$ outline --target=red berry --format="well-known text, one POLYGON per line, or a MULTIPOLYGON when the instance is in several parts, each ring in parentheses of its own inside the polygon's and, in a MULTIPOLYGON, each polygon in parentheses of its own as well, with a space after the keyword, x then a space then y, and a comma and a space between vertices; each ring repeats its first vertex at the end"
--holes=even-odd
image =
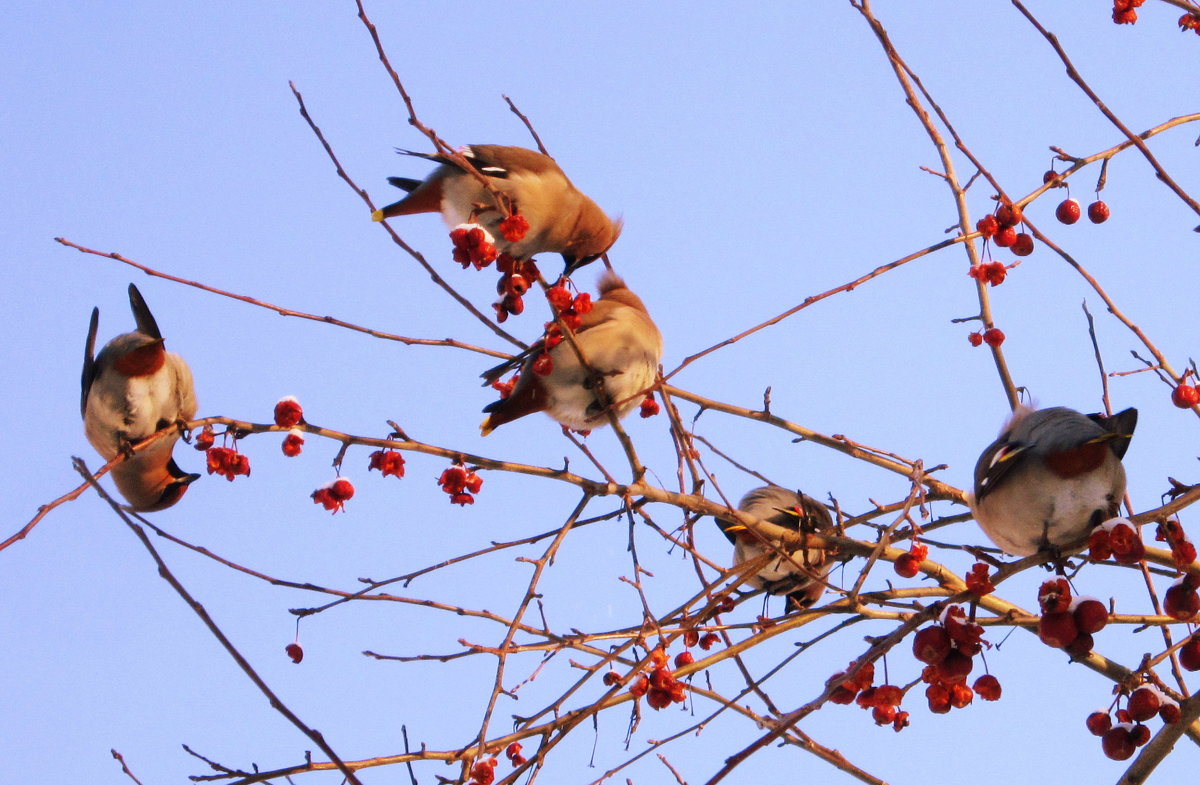
POLYGON ((1046 645, 1056 648, 1065 648, 1073 642, 1078 635, 1078 631, 1072 614, 1065 612, 1052 612, 1044 615, 1039 619, 1038 633, 1039 637, 1046 645))
POLYGON ((1112 718, 1107 712, 1101 711, 1095 711, 1086 718, 1086 725, 1089 731, 1096 736, 1104 736, 1112 727, 1112 718))
POLYGON ((1076 223, 1079 219, 1081 214, 1081 208, 1079 202, 1073 199, 1068 199, 1060 203, 1056 209, 1056 216, 1059 221, 1064 224, 1069 225, 1076 223))
POLYGON ((514 297, 521 297, 529 290, 529 282, 522 275, 514 273, 508 276, 504 279, 505 293, 514 297))
POLYGON ((1195 634, 1179 649, 1178 654, 1181 666, 1185 669, 1193 672, 1200 671, 1200 634, 1195 634))
POLYGON ((368 471, 379 469, 384 477, 390 476, 403 477, 405 472, 405 462, 401 453, 393 450, 377 450, 370 455, 368 471))
POLYGON ((1073 614, 1077 629, 1082 633, 1093 634, 1100 631, 1106 626, 1108 619, 1108 609, 1098 600, 1091 598, 1078 598, 1074 604, 1073 614))
POLYGON ((911 553, 905 553, 896 560, 893 565, 895 572, 902 577, 909 578, 913 577, 918 574, 920 565, 922 560, 918 559, 911 553))
POLYGON ((941 684, 933 684, 928 687, 925 693, 930 711, 937 714, 944 714, 949 712, 951 708, 951 700, 949 688, 941 684))
POLYGON ((303 650, 299 643, 294 642, 289 644, 285 648, 285 652, 292 662, 297 664, 301 662, 304 655, 303 650))
POLYGON ((877 726, 892 725, 898 712, 896 708, 892 706, 875 706, 872 711, 872 718, 877 726))
POLYGON ((551 288, 546 291, 546 297, 556 312, 564 311, 572 305, 572 297, 568 289, 560 283, 551 288))
POLYGON ((984 674, 977 679, 973 686, 974 691, 981 699, 989 701, 996 701, 1001 697, 1002 691, 1001 685, 996 677, 990 674, 984 674))
POLYGON ((274 410, 274 421, 277 426, 291 428, 301 422, 303 418, 302 408, 297 400, 293 396, 288 396, 279 400, 276 404, 274 410))
POLYGON ((999 329, 994 327, 987 330, 983 333, 982 340, 991 347, 998 347, 1005 341, 1005 334, 999 329))
POLYGON ((951 642, 950 637, 945 627, 941 625, 933 625, 919 630, 913 637, 913 653, 915 658, 924 663, 935 665, 941 663, 951 651, 951 642))
POLYGON ((194 449, 201 451, 205 451, 213 446, 215 439, 212 427, 211 425, 206 425, 201 432, 194 438, 194 449))
POLYGON ((1021 208, 1010 203, 1000 204, 996 211, 995 216, 1001 227, 1009 227, 1014 226, 1022 221, 1023 217, 1021 208))
POLYGON ((614 686, 621 683, 621 677, 616 671, 610 670, 603 675, 603 682, 605 686, 614 686))
POLYGON ((648 705, 655 710, 660 710, 670 706, 672 699, 672 694, 669 690, 652 688, 648 692, 646 697, 648 705))
POLYGON ((968 340, 971 345, 976 347, 982 344, 983 340, 982 334, 978 332, 973 332, 968 335, 968 340))
POLYGON ((719 636, 715 633, 709 632, 703 635, 699 641, 699 645, 702 650, 708 650, 720 640, 719 636))
POLYGON ((284 455, 288 457, 295 457, 301 453, 304 442, 303 435, 299 430, 294 429, 290 431, 281 445, 281 449, 284 455))
POLYGON ((629 688, 629 693, 635 697, 640 697, 648 692, 649 686, 649 679, 644 675, 639 675, 638 677, 629 688))
POLYGON ((1130 731, 1130 737, 1134 745, 1138 747, 1145 745, 1151 739, 1151 733, 1148 727, 1141 724, 1136 724, 1130 731))
POLYGON ((525 235, 529 228, 529 223, 522 215, 514 214, 504 219, 500 222, 498 227, 505 240, 511 243, 519 242, 525 235))
POLYGON ((894 731, 899 732, 910 724, 909 721, 909 713, 906 711, 898 711, 892 725, 894 731))
POLYGON ((353 497, 355 491, 354 487, 350 481, 343 477, 338 477, 329 488, 329 491, 335 500, 343 502, 353 497))
POLYGON ((684 645, 690 648, 697 645, 699 641, 699 632, 695 630, 689 630, 685 632, 683 637, 684 645))
POLYGON ((1162 703, 1160 707, 1159 712, 1159 717, 1167 724, 1173 724, 1179 722, 1181 718, 1181 710, 1177 702, 1171 701, 1162 703))
POLYGON ((1060 179, 1060 175, 1052 169, 1045 171, 1043 178, 1043 183, 1048 184, 1052 182, 1060 179))
POLYGON ((1102 750, 1107 757, 1114 760, 1126 760, 1132 756, 1136 750, 1127 725, 1117 725, 1105 733, 1102 739, 1102 750))
POLYGON ((1172 403, 1179 408, 1190 408, 1200 402, 1200 387, 1186 384, 1181 384, 1173 390, 1171 397, 1172 403))
POLYGON ((1105 202, 1098 200, 1089 205, 1087 209, 1087 214, 1090 221, 1095 224, 1099 224, 1105 222, 1110 216, 1110 210, 1105 202))
POLYGON ((640 403, 639 414, 641 418, 648 418, 657 415, 660 411, 660 407, 656 400, 649 393, 640 403))
POLYGON ((1163 601, 1163 607, 1166 614, 1178 620, 1185 621, 1191 620, 1200 610, 1200 594, 1185 581, 1174 584, 1167 589, 1163 601))
POLYGON ((1130 718, 1135 722, 1143 722, 1155 716, 1160 708, 1160 701, 1158 691, 1148 686, 1141 686, 1132 692, 1128 701, 1127 708, 1130 718))
POLYGON ((1074 660, 1079 660, 1091 653, 1094 647, 1094 639, 1091 634, 1080 632, 1074 640, 1063 649, 1074 660))
POLYGON ((1000 228, 999 223, 994 215, 986 215, 977 222, 976 227, 977 231, 986 239, 992 238, 1000 228))
POLYGON ((674 665, 676 669, 678 669, 694 663, 695 660, 693 654, 689 651, 683 651, 676 655, 674 659, 674 665))
POLYGON ((1002 226, 993 237, 993 241, 997 246, 1006 248, 1012 246, 1016 239, 1017 233, 1012 226, 1002 226))
POLYGON ((973 668, 973 659, 953 649, 938 666, 939 672, 946 683, 964 683, 973 668))
POLYGON ((1023 232, 1017 235, 1014 242, 1011 247, 1012 254, 1023 257, 1030 255, 1034 249, 1034 242, 1032 236, 1023 232))
POLYGON ((546 376, 552 372, 553 368, 553 361, 548 353, 543 353, 536 358, 532 366, 532 371, 538 376, 546 376))
POLYGON ((1135 528, 1127 522, 1122 522, 1114 525, 1110 528, 1108 542, 1114 558, 1119 564, 1135 564, 1145 556, 1145 546, 1135 528))

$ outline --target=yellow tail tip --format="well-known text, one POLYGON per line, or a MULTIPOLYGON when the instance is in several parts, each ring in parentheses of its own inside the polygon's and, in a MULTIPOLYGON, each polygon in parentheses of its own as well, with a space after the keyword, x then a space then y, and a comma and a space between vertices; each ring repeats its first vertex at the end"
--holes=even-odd
POLYGON ((371 217, 373 221, 378 222, 383 221, 385 217, 382 209, 378 209, 372 212, 371 217))
POLYGON ((481 432, 481 436, 484 437, 490 435, 493 431, 495 427, 490 425, 491 419, 490 415, 481 422, 479 427, 481 432))

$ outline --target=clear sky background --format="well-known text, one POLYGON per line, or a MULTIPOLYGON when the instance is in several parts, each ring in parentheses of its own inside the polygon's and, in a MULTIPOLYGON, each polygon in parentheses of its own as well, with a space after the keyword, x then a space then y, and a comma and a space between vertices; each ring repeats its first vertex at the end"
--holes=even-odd
MULTIPOLYGON (((212 286, 395 333, 506 348, 429 282, 336 175, 287 88, 293 79, 348 172, 380 205, 396 198, 386 175, 424 176, 426 164, 394 155, 394 146, 425 150, 349 1, 338 2, 21 4, 0 27, 0 203, 3 207, 0 403, 6 412, 0 468, 6 536, 78 482, 70 456, 100 465, 78 422, 78 374, 90 309, 101 307, 101 341, 133 327, 124 289, 134 280, 195 376, 201 413, 266 422, 278 397, 296 394, 313 424, 382 438, 394 419, 418 440, 515 461, 592 471, 550 420, 534 416, 479 438, 479 411, 494 395, 477 381, 489 358, 455 349, 405 346, 251 307, 59 246, 58 236, 212 286)), ((450 142, 532 144, 500 96, 513 98, 574 182, 626 223, 611 259, 663 328, 666 366, 878 266, 943 240, 957 219, 934 149, 915 119, 869 26, 848 3, 374 3, 367 7, 422 119, 450 142)), ((158 574, 141 545, 93 493, 55 511, 0 560, 0 783, 125 783, 109 749, 116 748, 146 785, 210 773, 180 745, 233 767, 299 764, 311 743, 276 714, 158 574)), ((716 400, 755 408, 770 385, 774 412, 795 422, 947 467, 942 479, 967 489, 975 460, 1008 413, 989 353, 966 342, 979 306, 960 247, 923 258, 687 367, 673 383, 716 400)), ((573 488, 491 472, 474 507, 451 507, 434 481, 447 462, 414 454, 403 481, 366 474, 368 449, 351 448, 343 470, 359 487, 345 515, 331 516, 308 499, 329 478, 338 445, 311 437, 301 458, 285 459, 273 434, 244 441, 254 473, 231 484, 208 475, 154 522, 179 536, 273 577, 351 589, 499 541, 557 528, 578 498, 573 488)), ((368 660, 360 651, 456 653, 459 638, 495 645, 504 629, 439 612, 372 602, 306 619, 301 666, 282 654, 295 629, 288 609, 322 604, 322 595, 280 589, 160 541, 168 563, 282 698, 347 760, 403 751, 400 731, 436 750, 465 743, 476 733, 494 668, 482 658, 406 665, 368 660)), ((1003 700, 933 717, 914 690, 911 728, 895 735, 854 707, 826 707, 802 728, 891 784, 964 776, 977 785, 1015 781, 1114 782, 1125 765, 1106 760, 1082 721, 1110 699, 1110 683, 1018 632, 987 660, 1006 688, 1003 700)), ((1084 157, 1123 139, 1067 78, 1049 46, 1009 3, 881 2, 874 9, 967 143, 1014 196, 1037 188, 1055 145, 1084 157)), ((1030 218, 1089 269, 1179 369, 1197 352, 1197 217, 1130 151, 1108 166, 1109 223, 1060 226, 1051 217, 1061 191, 1029 207, 1030 218)), ((1109 370, 1137 370, 1140 345, 1064 262, 1040 247, 992 295, 1013 376, 1041 404, 1099 410, 1102 394, 1081 304, 1087 300, 1109 370)), ((1030 0, 1106 104, 1137 132, 1196 109, 1200 38, 1176 30, 1177 8, 1150 1, 1136 27, 1115 27, 1103 2, 1030 0)), ((854 513, 904 496, 905 480, 757 424, 706 412, 696 429, 736 460, 854 513)), ((552 627, 600 630, 639 622, 623 522, 576 531, 542 584, 552 627)), ((1113 407, 1138 406, 1142 418, 1125 463, 1136 508, 1155 507, 1170 477, 1196 482, 1197 418, 1170 406, 1168 388, 1147 372, 1113 380, 1113 407)), ((589 731, 557 749, 542 782, 583 783, 692 720, 674 709, 648 713, 625 754, 625 708, 602 716, 595 769, 589 731)), ((530 569, 508 553, 416 581, 406 595, 510 614, 520 601, 530 569)), ((860 627, 809 652, 769 682, 784 709, 802 704, 886 625, 860 627)), ((481 309, 494 299, 494 274, 458 270, 438 217, 420 216, 391 223, 481 309)), ((691 783, 700 782, 760 732, 731 718, 663 751, 691 783)), ((697 590, 691 564, 640 529, 637 542, 660 613, 697 590)), ((766 749, 730 781, 852 781, 803 751, 766 749)), ((575 674, 563 653, 496 711, 494 730, 542 707, 575 674)), ((1194 124, 1159 135, 1150 146, 1186 190, 1200 195, 1194 124)), ((656 480, 672 488, 675 466, 665 417, 626 422, 656 480)), ((1131 613, 1149 607, 1136 582, 1089 568, 1075 584, 1131 613)), ((1097 648, 1129 666, 1162 644, 1157 634, 1104 631, 1097 648)), ((1193 778, 1200 755, 1186 740, 1154 779, 1166 783, 1193 778)), ((698 547, 720 563, 729 560, 728 544, 707 519, 697 524, 698 547)), ((723 489, 735 498, 757 482, 709 453, 723 489)), ((670 776, 652 754, 613 781, 667 782, 670 776)), ((1041 572, 1004 586, 1006 597, 1032 609, 1041 572)), ((764 669, 813 634, 802 631, 750 658, 764 669)), ((588 439, 600 459, 619 470, 622 457, 607 429, 588 439)), ((532 341, 545 317, 534 301, 509 329, 532 341)), ((903 646, 888 660, 894 682, 905 683, 919 671, 903 646)), ((1072 196, 1091 202, 1098 165, 1072 180, 1072 196)), ((970 522, 938 534, 949 542, 982 543, 970 522)), ((394 767, 361 772, 367 784, 407 781, 394 767)), ((509 662, 509 686, 533 673, 534 655, 509 662)), ((988 188, 970 189, 972 221, 990 211, 988 188)), ((186 470, 203 471, 203 455, 181 444, 175 454, 186 470)), ((682 521, 666 506, 649 511, 668 530, 682 521)), ((731 692, 741 679, 725 667, 712 683, 731 692)), ((458 770, 425 763, 421 783, 458 770)), ((576 281, 589 288, 600 270, 586 267, 576 281)), ((751 621, 759 604, 750 600, 734 616, 751 621)))

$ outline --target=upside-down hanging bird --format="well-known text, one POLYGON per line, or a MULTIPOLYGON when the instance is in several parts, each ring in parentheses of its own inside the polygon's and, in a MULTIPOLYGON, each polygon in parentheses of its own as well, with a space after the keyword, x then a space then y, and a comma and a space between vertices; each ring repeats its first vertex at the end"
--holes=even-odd
POLYGON ((423 180, 395 177, 387 178, 391 184, 408 192, 406 197, 373 212, 374 220, 419 213, 440 213, 448 227, 470 222, 482 224, 493 236, 498 250, 522 260, 543 252, 562 254, 566 275, 602 256, 620 235, 621 222, 610 219, 593 201, 575 187, 551 157, 522 147, 494 145, 469 145, 460 150, 493 189, 507 198, 509 209, 529 222, 524 237, 514 242, 504 240, 498 224, 506 216, 497 206, 496 198, 473 173, 466 171, 449 155, 421 153, 403 150, 397 152, 427 159, 440 165, 423 180))
POLYGON ((500 425, 541 410, 564 426, 576 430, 587 430, 607 424, 606 412, 611 408, 619 419, 641 404, 639 393, 654 385, 663 348, 662 337, 639 297, 628 289, 621 278, 609 271, 599 279, 599 298, 588 312, 581 315, 580 325, 574 332, 574 342, 588 365, 583 364, 577 351, 565 337, 547 351, 545 336, 520 356, 484 373, 485 385, 521 364, 519 379, 508 396, 485 407, 488 416, 480 426, 485 436, 500 425), (539 365, 548 361, 549 372, 539 376, 539 365))
POLYGON ((1045 550, 1066 556, 1084 546, 1093 527, 1116 514, 1125 492, 1126 478, 1122 462, 1137 422, 1137 409, 1130 408, 1110 417, 1099 414, 1085 415, 1063 406, 1037 410, 1022 406, 1016 410, 996 441, 984 450, 975 467, 972 506, 976 519, 986 535, 1005 552, 1025 557, 1045 550))
MULTIPOLYGON (((111 339, 94 357, 100 309, 93 309, 87 338, 82 375, 81 407, 87 439, 107 462, 159 430, 194 417, 197 407, 191 371, 181 357, 165 350, 163 338, 153 316, 137 288, 131 283, 127 292, 137 329, 111 339)), ((184 473, 172 458, 172 450, 180 435, 176 431, 114 466, 110 472, 117 487, 132 509, 142 512, 157 511, 175 504, 199 475, 184 473)))
MULTIPOLYGON (((822 548, 793 546, 790 550, 750 531, 742 524, 717 518, 717 524, 725 535, 735 545, 733 567, 753 561, 762 565, 745 580, 751 586, 765 590, 769 595, 786 595, 789 610, 808 608, 815 604, 826 588, 828 573, 839 560, 822 548)), ((739 502, 738 509, 760 519, 795 531, 827 535, 835 533, 831 516, 825 506, 809 496, 772 485, 751 489, 739 502)))

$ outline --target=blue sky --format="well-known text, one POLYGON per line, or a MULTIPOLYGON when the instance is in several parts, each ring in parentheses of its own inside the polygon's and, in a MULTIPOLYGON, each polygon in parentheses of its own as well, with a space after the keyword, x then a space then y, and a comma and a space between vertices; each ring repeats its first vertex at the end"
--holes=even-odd
MULTIPOLYGON (((489 358, 449 348, 408 347, 255 308, 58 246, 57 236, 208 285, 394 333, 505 348, 432 285, 335 174, 287 88, 292 79, 350 175, 381 205, 396 197, 385 176, 423 176, 426 164, 394 155, 394 146, 425 150, 349 1, 331 3, 25 4, 1 30, 0 109, 5 324, 0 399, 8 413, 0 483, 14 532, 44 504, 79 484, 70 456, 98 465, 77 418, 79 370, 89 311, 100 306, 102 340, 132 327, 124 290, 135 281, 196 378, 201 413, 265 422, 281 395, 297 395, 311 423, 382 438, 393 419, 419 440, 508 460, 585 470, 586 461, 548 419, 532 417, 479 439, 479 410, 493 398, 477 381, 489 358)), ((957 219, 932 146, 914 118, 868 25, 848 3, 664 6, 518 3, 372 4, 367 7, 423 121, 451 143, 531 143, 500 95, 513 98, 574 182, 626 223, 611 258, 662 327, 666 367, 797 303, 945 238, 957 219)), ((292 765, 312 745, 277 715, 158 575, 143 548, 92 493, 51 513, 26 539, 0 554, 0 737, 6 779, 16 782, 128 782, 108 753, 117 748, 144 783, 178 782, 206 771, 180 744, 233 767, 292 765)), ((977 306, 964 252, 956 247, 921 259, 688 366, 673 383, 719 401, 755 408, 769 385, 775 414, 945 468, 942 478, 961 488, 1008 411, 989 354, 966 343, 977 306)), ((282 458, 275 435, 245 440, 254 474, 230 484, 208 475, 154 522, 181 537, 270 576, 352 590, 360 577, 389 578, 498 541, 557 528, 578 497, 572 488, 491 471, 476 506, 452 509, 434 482, 446 461, 411 455, 403 481, 366 474, 368 449, 351 448, 342 471, 359 486, 346 515, 329 516, 307 494, 330 478, 338 445, 311 437, 301 458, 282 458)), ((158 540, 171 567, 284 700, 348 759, 400 752, 402 723, 415 744, 452 747, 476 734, 494 667, 480 658, 443 664, 371 662, 360 651, 456 653, 459 637, 494 645, 504 631, 450 614, 375 602, 317 615, 301 625, 307 659, 297 667, 282 655, 295 627, 288 609, 322 604, 321 596, 273 587, 158 540)), ((1018 197, 1037 188, 1054 144, 1082 157, 1113 146, 1122 136, 1069 81, 1049 46, 1008 3, 879 3, 874 10, 974 153, 1018 197)), ((1035 772, 1044 781, 1114 781, 1122 770, 1082 728, 1085 714, 1109 700, 1110 684, 1020 633, 987 658, 1006 690, 1003 700, 935 718, 912 699, 914 726, 896 736, 853 707, 828 707, 803 729, 890 783, 923 782, 939 764, 984 785, 1035 772)), ((1090 270, 1178 369, 1196 352, 1197 216, 1162 186, 1140 156, 1126 152, 1108 166, 1109 223, 1056 224, 1053 193, 1028 208, 1032 220, 1090 270)), ((1042 404, 1099 409, 1099 381, 1080 304, 1087 300, 1109 370, 1136 370, 1139 344, 1063 261, 1039 248, 991 296, 1014 378, 1042 404)), ((1175 29, 1176 8, 1148 2, 1136 27, 1113 26, 1103 3, 1030 1, 1108 106, 1136 131, 1197 109, 1189 86, 1200 41, 1175 29)), ((856 513, 904 496, 906 481, 767 427, 707 411, 696 430, 736 460, 856 513)), ((609 522, 575 532, 542 583, 552 626, 596 630, 637 624, 640 605, 626 584, 628 526, 609 522)), ((1126 462, 1135 507, 1155 507, 1169 477, 1195 482, 1196 418, 1170 406, 1167 387, 1145 372, 1112 380, 1113 407, 1138 406, 1142 416, 1126 462)), ((502 555, 415 581, 410 596, 509 614, 523 595, 529 567, 502 555)), ((770 682, 782 706, 799 706, 885 626, 866 626, 810 651, 770 682)), ((594 770, 588 732, 558 748, 543 781, 590 782, 624 758, 625 709, 604 716, 594 770)), ((456 268, 439 219, 421 215, 392 225, 481 309, 493 300, 494 277, 456 268)), ((664 752, 695 783, 758 735, 745 721, 721 720, 664 752)), ((637 542, 660 613, 697 590, 691 565, 642 528, 637 542)), ((788 772, 825 782, 852 781, 802 751, 769 749, 739 770, 737 782, 788 772)), ((543 706, 575 675, 562 653, 496 713, 494 728, 543 706)), ((1151 148, 1186 190, 1198 194, 1194 124, 1159 135, 1151 148)), ((655 480, 677 482, 666 418, 626 422, 655 480)), ((1131 613, 1147 606, 1136 582, 1089 568, 1075 584, 1131 613)), ((1100 650, 1129 665, 1159 644, 1152 633, 1103 632, 1100 650)), ((630 752, 691 722, 672 710, 644 716, 630 752)), ((707 519, 696 524, 697 547, 719 563, 729 560, 727 543, 707 519)), ((1170 783, 1195 770, 1197 751, 1185 741, 1157 778, 1170 783)), ((756 482, 710 454, 721 488, 737 497, 756 482)), ((763 669, 811 635, 802 631, 749 657, 763 669)), ((611 433, 597 431, 588 445, 607 466, 623 465, 611 433)), ((654 755, 613 780, 667 781, 654 755)), ((1005 595, 1032 608, 1041 574, 1022 576, 1005 595)), ((1091 202, 1097 166, 1072 180, 1072 196, 1091 202)), ((949 542, 982 543, 973 522, 939 533, 949 542)), ((888 660, 896 682, 918 673, 903 649, 888 660)), ((509 329, 531 341, 545 317, 528 312, 509 329)), ((973 221, 991 207, 980 182, 968 194, 973 221)), ((185 469, 202 472, 203 456, 180 444, 175 455, 185 469)), ((535 656, 510 662, 510 681, 524 679, 538 664, 535 656)), ((668 530, 683 522, 675 509, 648 510, 668 530)), ((402 771, 365 770, 363 782, 396 782, 402 771)), ((714 686, 736 690, 737 673, 714 669, 714 686)), ((426 763, 421 782, 458 770, 426 763)), ((584 268, 576 282, 590 288, 599 270, 584 268)))

